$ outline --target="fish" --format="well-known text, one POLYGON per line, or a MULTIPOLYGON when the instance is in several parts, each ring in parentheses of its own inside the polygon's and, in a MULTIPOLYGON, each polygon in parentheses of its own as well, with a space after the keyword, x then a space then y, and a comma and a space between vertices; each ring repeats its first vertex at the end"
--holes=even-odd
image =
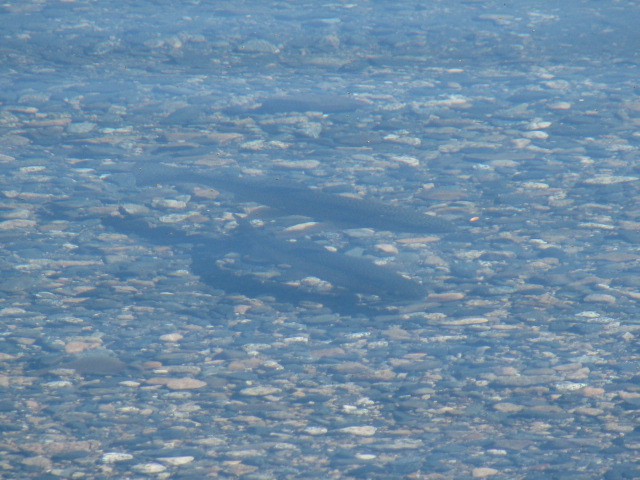
POLYGON ((341 289, 366 294, 375 295, 388 300, 395 300, 414 299, 422 297, 425 293, 424 287, 418 283, 408 279, 387 267, 377 265, 365 259, 330 251, 321 246, 309 241, 299 240, 295 242, 284 241, 264 235, 259 235, 249 241, 247 247, 253 255, 259 255, 277 264, 291 264, 295 271, 310 276, 314 276, 327 281, 341 289))
POLYGON ((237 198, 267 206, 291 215, 301 215, 320 221, 330 222, 345 228, 367 228, 414 233, 446 233, 454 230, 454 224, 440 217, 425 214, 410 208, 390 205, 376 200, 358 198, 328 193, 298 185, 279 181, 270 181, 263 179, 251 179, 225 174, 213 174, 176 167, 154 164, 144 164, 136 167, 133 172, 138 186, 168 183, 196 183, 233 193, 237 198))
POLYGON ((352 292, 339 291, 328 294, 305 291, 291 284, 248 275, 242 275, 220 267, 208 249, 197 248, 192 251, 192 272, 199 277, 202 283, 212 288, 222 290, 230 294, 240 294, 250 297, 270 296, 283 303, 300 304, 314 303, 330 309, 334 312, 347 315, 360 314, 374 315, 380 313, 380 307, 373 304, 363 303, 357 295, 352 292))
POLYGON ((365 259, 330 251, 310 241, 301 240, 291 242, 259 232, 255 228, 245 226, 227 238, 218 238, 203 234, 191 234, 166 226, 153 226, 141 218, 127 213, 121 210, 119 215, 103 217, 102 224, 126 235, 135 235, 157 244, 182 246, 191 254, 191 268, 194 274, 199 276, 202 282, 230 293, 272 295, 279 299, 298 302, 307 301, 338 306, 355 306, 359 301, 360 296, 374 296, 386 302, 402 302, 425 298, 424 286, 397 273, 388 267, 377 265, 365 259), (283 278, 264 278, 232 271, 221 267, 216 260, 231 252, 236 252, 256 262, 277 265, 285 264, 290 266, 283 278), (311 276, 328 282, 334 287, 330 292, 322 293, 305 291, 288 283, 284 277, 302 278, 311 276))

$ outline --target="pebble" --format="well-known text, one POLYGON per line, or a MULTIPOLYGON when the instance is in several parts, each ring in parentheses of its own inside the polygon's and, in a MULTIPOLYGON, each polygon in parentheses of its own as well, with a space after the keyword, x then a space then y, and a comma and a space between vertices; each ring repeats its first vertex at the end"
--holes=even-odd
POLYGON ((590 185, 611 185, 630 182, 637 181, 640 177, 630 176, 601 175, 584 180, 584 183, 590 185))
POLYGON ((4 231, 20 229, 34 227, 37 225, 35 221, 31 220, 21 219, 14 219, 12 220, 7 220, 0 222, 0 231, 4 231))
POLYGON ((584 302, 595 303, 601 303, 614 304, 616 303, 616 299, 614 296, 607 294, 590 294, 584 297, 584 302))
POLYGON ((203 381, 191 378, 166 378, 161 377, 157 378, 148 379, 147 383, 151 384, 155 384, 164 385, 168 388, 172 390, 186 390, 199 389, 204 387, 208 384, 203 381))
POLYGON ((472 476, 475 478, 483 478, 500 473, 499 470, 493 468, 485 467, 477 467, 479 468, 474 468, 472 471, 472 476))
POLYGON ((535 131, 524 132, 523 135, 525 138, 532 139, 547 139, 549 136, 549 134, 543 131, 537 131, 533 130, 535 131))
POLYGON ((159 336, 160 340, 167 342, 177 342, 183 339, 184 338, 182 334, 176 333, 172 333, 170 334, 166 334, 159 336))
MULTIPOLYGON (((444 302, 457 301, 461 300, 465 298, 465 294, 461 292, 446 292, 448 293, 430 294, 428 296, 428 300, 431 300, 439 302, 444 302)), ((479 323, 485 323, 484 321, 479 323)))
MULTIPOLYGON (((405 164, 410 166, 417 167, 420 165, 420 160, 415 157, 404 155, 398 156, 392 156, 390 159, 396 162, 405 164)), ((419 145, 420 139, 414 139, 418 143, 407 141, 407 139, 403 139, 402 143, 407 143, 419 145)), ((400 140, 395 140, 398 141, 400 140)))
POLYGON ((0 309, 0 316, 13 316, 27 314, 27 312, 25 309, 18 307, 7 307, 0 309))
POLYGON ((559 382, 556 384, 556 388, 560 391, 574 392, 582 389, 586 387, 587 386, 583 383, 569 382, 564 381, 566 382, 559 382))
POLYGON ((58 381, 44 382, 44 386, 51 388, 57 389, 62 388, 71 387, 73 384, 69 381, 63 380, 58 381))
POLYGON ((174 466, 180 466, 188 464, 194 461, 196 457, 190 456, 180 456, 176 457, 162 457, 158 458, 161 462, 174 466))
POLYGON ((127 461, 133 459, 133 455, 127 453, 115 452, 108 452, 102 455, 102 463, 114 463, 122 461, 127 461))
POLYGON ((373 426, 353 426, 349 427, 340 428, 339 431, 345 433, 358 436, 366 436, 366 437, 375 435, 377 431, 377 428, 373 426))
POLYGON ((381 251, 388 254, 394 255, 398 254, 398 249, 392 244, 376 244, 375 247, 376 248, 381 251))
POLYGON ((276 46, 269 42, 263 39, 253 39, 244 43, 239 46, 239 50, 243 52, 250 53, 279 53, 280 51, 276 46))
POLYGON ((468 318, 454 319, 445 319, 438 322, 443 325, 456 326, 477 325, 486 323, 490 320, 484 317, 466 317, 468 318))
POLYGON ((544 129, 550 127, 552 123, 548 121, 536 120, 534 120, 527 125, 527 129, 531 130, 535 130, 544 129))
POLYGON ((32 467, 36 467, 45 470, 49 470, 53 467, 53 463, 50 459, 40 455, 34 456, 21 460, 21 464, 32 467))
POLYGON ((316 160, 298 160, 292 161, 278 160, 273 163, 280 167, 289 169, 310 170, 317 168, 322 164, 316 160))
MULTIPOLYGON (((157 207, 162 207, 170 209, 185 209, 188 205, 187 201, 172 199, 159 199, 152 204, 157 207)), ((181 218, 181 215, 175 216, 170 216, 168 215, 161 218, 181 218)), ((168 221, 166 223, 172 223, 174 222, 168 221)))
POLYGON ((73 134, 85 134, 89 133, 94 130, 97 126, 97 124, 90 122, 79 122, 77 123, 72 123, 67 126, 67 132, 73 134))
POLYGON ((274 387, 259 386, 261 387, 250 387, 240 390, 240 394, 246 396, 266 396, 281 393, 281 389, 274 387))
POLYGON ((501 402, 494 405, 493 408, 498 411, 505 413, 516 413, 522 411, 525 407, 521 405, 517 405, 512 403, 506 402, 501 402))
POLYGON ((356 458, 360 460, 367 461, 373 460, 377 458, 377 455, 372 454, 368 454, 360 453, 358 454, 356 454, 355 457, 356 458))
POLYGON ((575 414, 576 413, 594 417, 598 416, 603 415, 605 411, 604 410, 599 408, 585 407, 579 407, 574 410, 575 414))
POLYGON ((124 382, 119 382, 120 385, 131 388, 136 388, 140 386, 141 384, 140 382, 132 381, 122 381, 124 382))
POLYGON ((303 231, 313 228, 320 224, 317 223, 319 222, 305 222, 297 224, 291 226, 284 229, 284 231, 288 232, 292 232, 303 231))
POLYGON ((606 391, 602 388, 598 387, 593 387, 587 386, 583 388, 582 389, 580 393, 584 396, 587 397, 598 397, 604 395, 606 391))
POLYGON ((159 217, 159 222, 171 224, 182 222, 192 216, 197 214, 194 212, 187 212, 187 213, 163 215, 159 217))
POLYGON ((135 470, 141 473, 151 474, 164 472, 168 468, 162 464, 156 463, 151 462, 149 463, 137 464, 133 466, 134 470, 135 470))

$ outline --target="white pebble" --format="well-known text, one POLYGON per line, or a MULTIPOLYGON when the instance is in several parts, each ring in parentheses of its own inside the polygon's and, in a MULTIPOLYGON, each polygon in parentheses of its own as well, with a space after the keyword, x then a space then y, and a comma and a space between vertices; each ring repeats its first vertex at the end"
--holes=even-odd
POLYGON ((133 455, 125 453, 117 452, 108 452, 102 455, 102 462, 107 463, 112 463, 129 460, 133 459, 133 455))
POLYGON ((354 426, 350 427, 347 427, 339 429, 341 432, 354 435, 361 436, 372 436, 376 434, 377 428, 373 426, 354 426))
POLYGON ((159 473, 165 471, 167 467, 161 464, 157 463, 150 462, 150 463, 139 464, 132 467, 137 471, 143 473, 159 473))

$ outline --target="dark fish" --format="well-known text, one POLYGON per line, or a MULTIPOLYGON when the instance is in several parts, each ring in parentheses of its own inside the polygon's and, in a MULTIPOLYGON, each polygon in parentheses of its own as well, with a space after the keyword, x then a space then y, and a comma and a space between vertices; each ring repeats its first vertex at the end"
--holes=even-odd
POLYGON ((329 251, 315 243, 306 241, 288 242, 260 233, 249 227, 227 239, 220 239, 198 234, 192 235, 167 227, 153 227, 140 218, 125 214, 121 217, 105 217, 102 223, 122 233, 137 235, 154 243, 179 245, 191 244, 192 270, 206 283, 229 292, 266 294, 278 297, 305 299, 323 303, 340 298, 354 301, 359 294, 375 295, 386 301, 401 301, 421 298, 426 294, 423 286, 404 277, 386 267, 376 265, 364 259, 329 251), (326 294, 316 294, 304 292, 282 281, 237 274, 219 267, 215 260, 229 252, 237 252, 255 261, 291 265, 290 273, 299 277, 314 276, 331 283, 336 289, 326 294))
POLYGON ((423 286, 404 277, 386 267, 376 265, 365 259, 329 251, 323 247, 309 241, 299 241, 292 243, 261 235, 249 241, 248 249, 254 255, 261 255, 276 264, 290 264, 296 272, 316 277, 328 281, 337 287, 350 292, 376 295, 387 300, 400 300, 420 298, 426 294, 423 286))
POLYGON ((141 185, 163 183, 178 183, 183 182, 203 184, 218 189, 229 191, 239 198, 271 207, 286 213, 306 216, 321 221, 327 221, 338 224, 346 228, 357 228, 368 227, 386 230, 420 233, 436 233, 453 231, 453 225, 446 220, 430 215, 426 215, 411 209, 389 205, 378 201, 330 194, 295 185, 224 175, 214 175, 161 165, 146 165, 135 169, 136 182, 141 185))
POLYGON ((252 297, 271 296, 282 302, 294 304, 313 302, 329 308, 336 313, 349 314, 375 314, 381 311, 374 305, 362 304, 354 293, 344 291, 327 294, 305 291, 293 285, 285 283, 257 277, 250 275, 241 275, 220 267, 207 249, 197 248, 192 251, 192 270, 194 274, 198 275, 203 283, 213 288, 223 290, 230 294, 240 294, 252 297))

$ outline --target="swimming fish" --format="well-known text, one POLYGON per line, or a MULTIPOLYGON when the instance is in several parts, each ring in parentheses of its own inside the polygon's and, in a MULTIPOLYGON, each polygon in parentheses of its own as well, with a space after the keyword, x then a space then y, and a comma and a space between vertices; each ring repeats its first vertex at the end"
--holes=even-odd
POLYGON ((418 233, 441 233, 453 231, 453 224, 444 219, 403 207, 394 206, 374 200, 350 197, 328 193, 294 184, 245 178, 223 174, 211 174, 162 165, 147 165, 135 167, 134 174, 139 185, 151 185, 161 183, 196 183, 231 192, 239 198, 271 207, 288 214, 307 216, 319 221, 328 221, 346 228, 360 228, 367 227, 385 230, 418 233))
POLYGON ((426 289, 420 284, 402 276, 385 266, 378 266, 365 259, 329 251, 321 246, 309 241, 288 242, 259 232, 253 228, 245 229, 228 238, 217 238, 201 234, 188 234, 179 230, 164 226, 155 227, 138 217, 121 212, 121 216, 109 216, 102 219, 103 224, 122 233, 136 235, 154 243, 176 245, 187 245, 192 258, 192 271, 211 286, 235 293, 272 295, 279 298, 314 301, 320 303, 354 303, 359 295, 374 295, 385 301, 395 302, 423 298, 426 289), (285 273, 298 278, 312 276, 328 282, 335 287, 332 291, 325 293, 305 292, 281 279, 263 278, 231 271, 221 267, 215 262, 229 252, 236 252, 255 261, 276 265, 286 264, 290 266, 285 273))

